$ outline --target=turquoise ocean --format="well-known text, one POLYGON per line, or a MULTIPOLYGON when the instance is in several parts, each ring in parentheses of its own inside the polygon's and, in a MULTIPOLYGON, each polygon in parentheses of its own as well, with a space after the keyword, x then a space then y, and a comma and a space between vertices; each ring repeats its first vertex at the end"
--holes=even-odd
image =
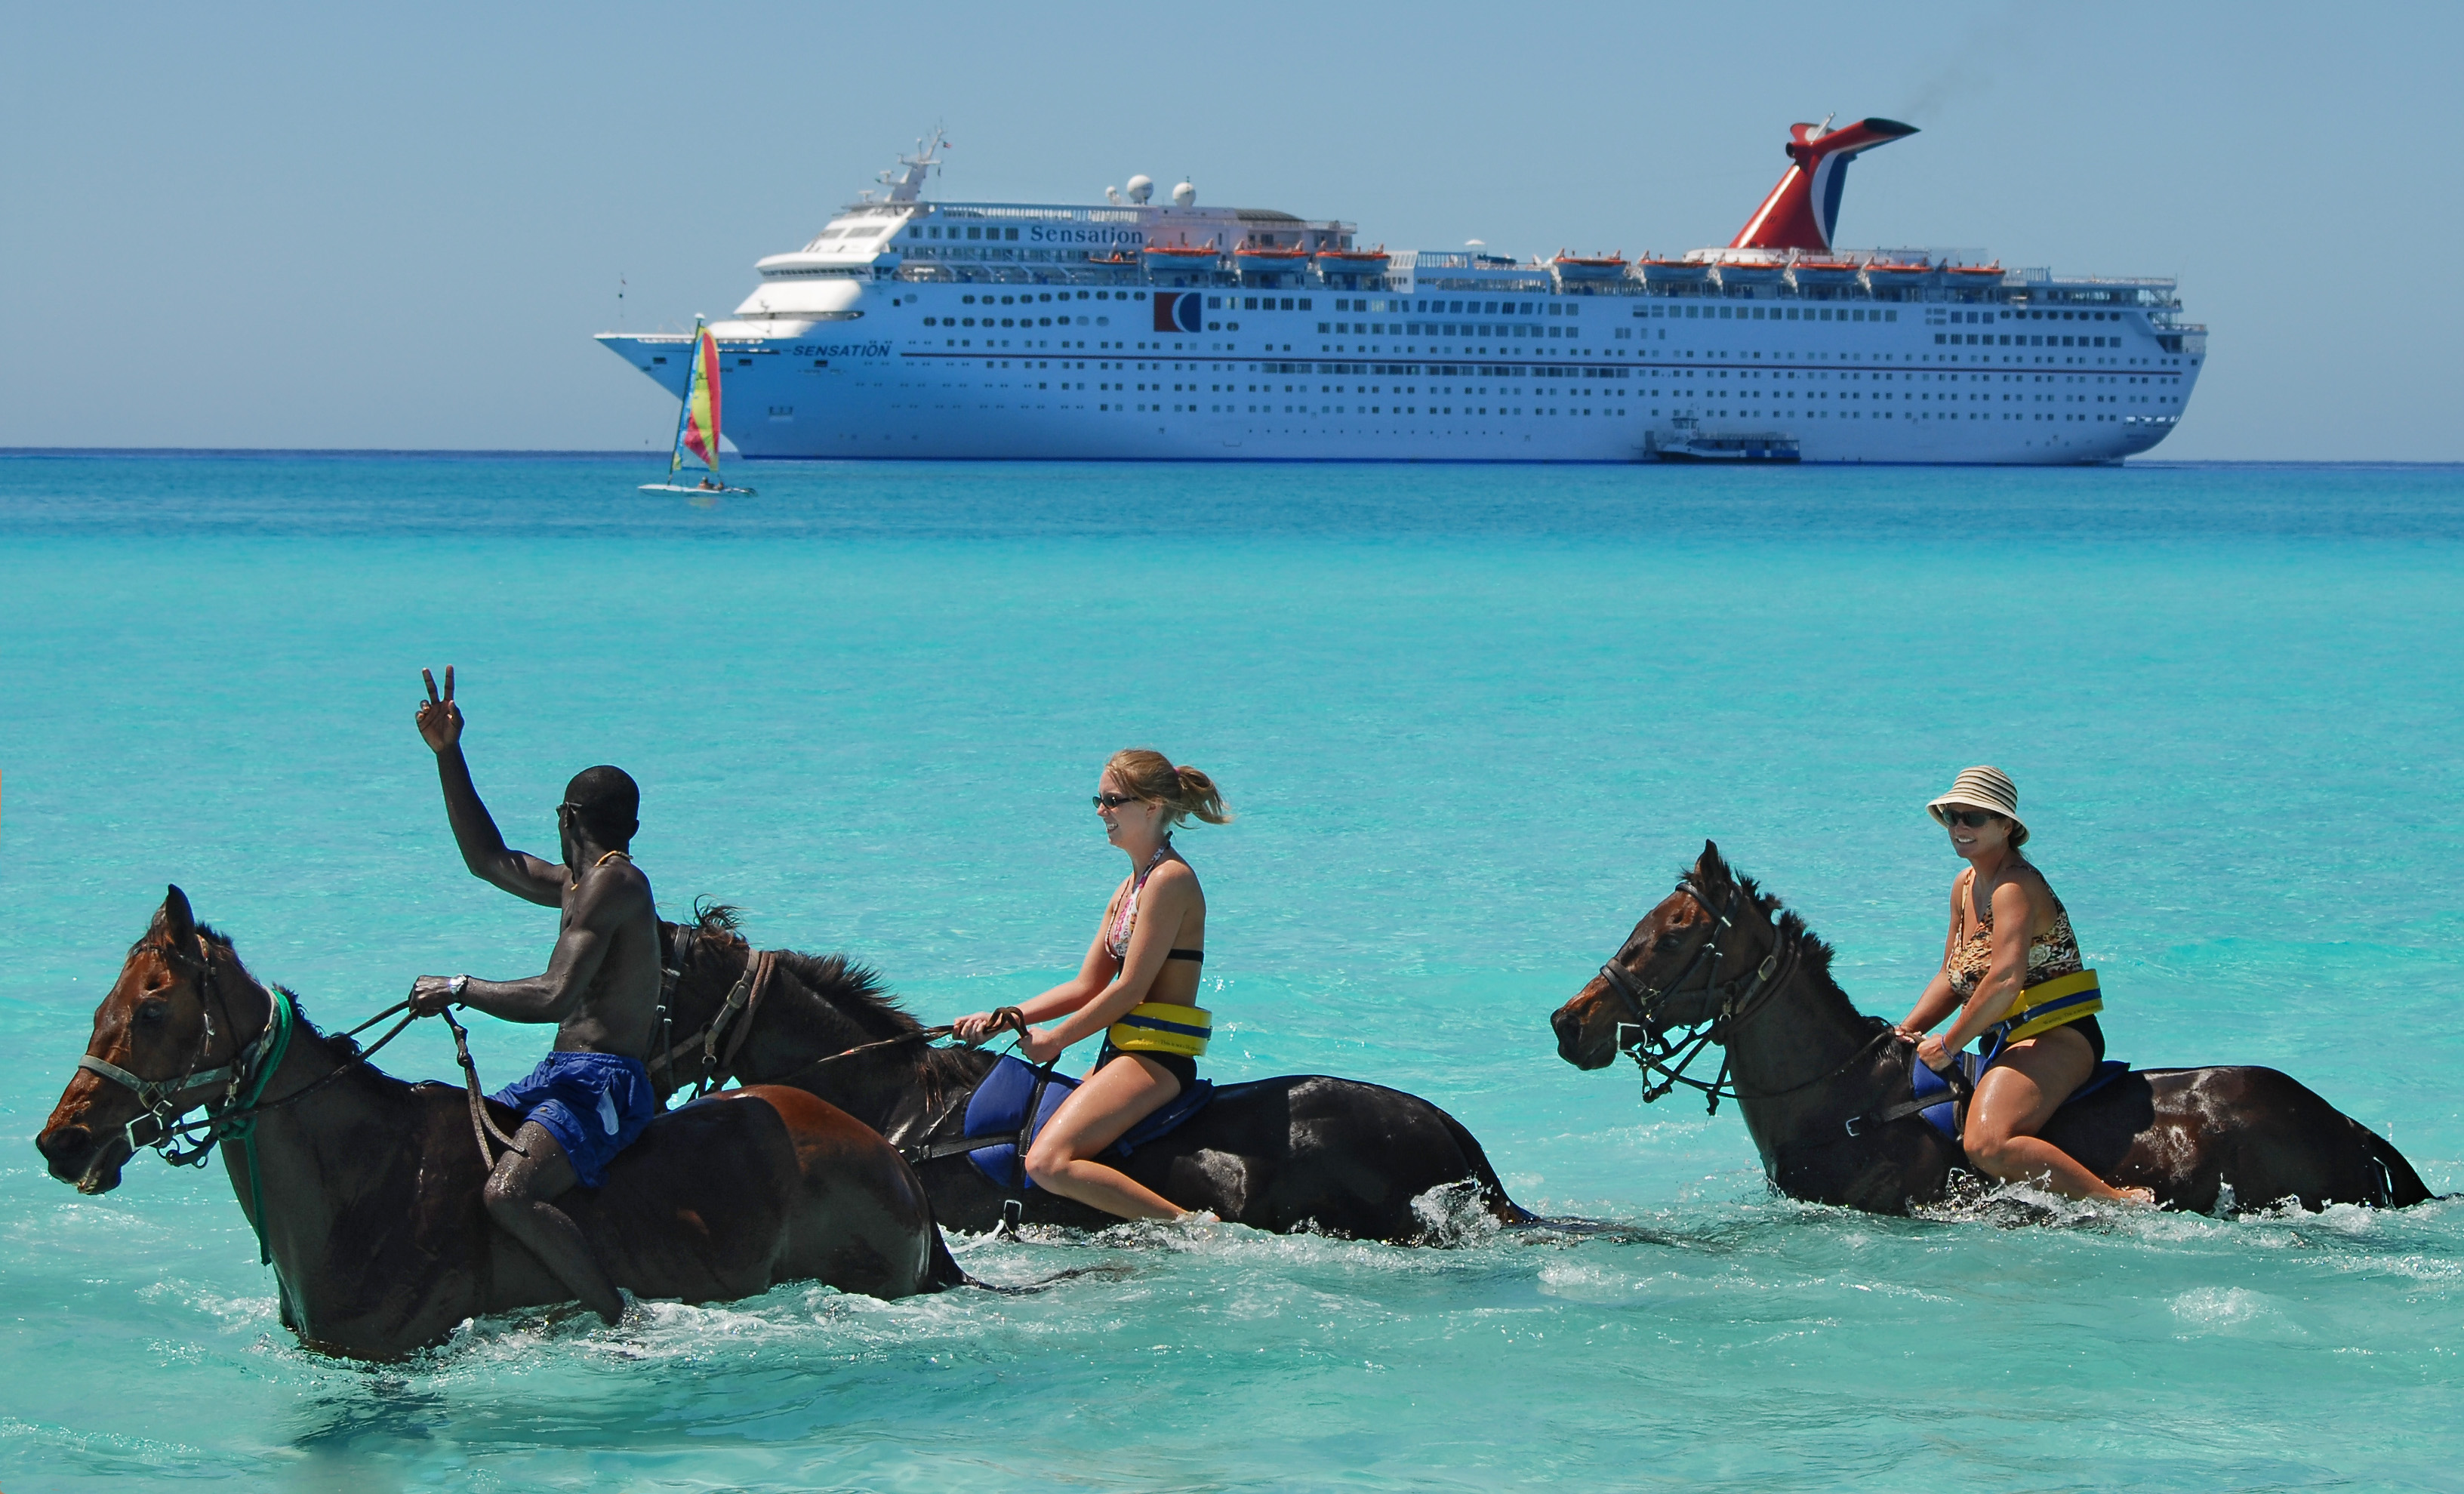
MULTIPOLYGON (((2281 1066, 2397 1143, 2437 1191, 2464 1190, 2463 469, 2138 466, 2101 471, 814 465, 742 469, 761 493, 703 507, 637 494, 642 458, 16 453, 0 466, 0 1487, 787 1489, 1639 1487, 1644 1488, 2464 1489, 2464 1203, 2235 1219, 1996 1206, 1882 1220, 1774 1198, 1733 1110, 1640 1102, 1631 1067, 1584 1075, 1558 1062, 1547 1022, 1709 839, 1813 922, 1861 1006, 1896 1019, 1938 958, 1953 860, 1922 807, 1965 764, 1993 761, 2018 780, 2043 866, 2104 978, 2114 1057, 2281 1066), (742 906, 756 943, 849 951, 933 1022, 1033 994, 1073 964, 1122 870, 1087 802, 1111 750, 1150 744, 1216 774, 1241 818, 1180 837, 1207 886, 1214 1078, 1333 1071, 1416 1090, 1464 1120, 1527 1207, 1621 1225, 1606 1236, 1472 1232, 1454 1249, 1406 1249, 1211 1226, 952 1242, 973 1273, 1012 1285, 1100 1265, 1044 1293, 873 1301, 799 1285, 722 1307, 652 1303, 623 1329, 482 1320, 411 1363, 364 1368, 297 1350, 222 1175, 133 1161, 119 1192, 88 1199, 46 1176, 32 1142, 87 1041, 90 1013, 170 882, 330 1028, 374 1013, 423 973, 531 974, 554 923, 462 871, 411 717, 422 666, 456 666, 477 781, 514 843, 552 851, 558 791, 581 765, 620 762, 646 789, 638 855, 671 916, 704 894, 742 906)), ((494 1084, 529 1066, 545 1034, 481 1021, 474 1050, 494 1084)), ((447 1034, 423 1028, 385 1052, 394 1073, 451 1078, 447 1034)))

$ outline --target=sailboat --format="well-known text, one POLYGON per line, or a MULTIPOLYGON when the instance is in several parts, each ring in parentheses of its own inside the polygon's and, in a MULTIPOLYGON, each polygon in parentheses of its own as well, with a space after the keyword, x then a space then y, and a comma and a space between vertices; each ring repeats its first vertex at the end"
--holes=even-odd
POLYGON ((724 494, 751 495, 755 489, 725 486, 719 472, 720 375, 715 338, 699 317, 694 329, 694 349, 688 371, 688 384, 680 410, 668 482, 640 485, 639 492, 703 495, 724 494), (688 450, 700 459, 708 475, 694 486, 678 482, 688 450))

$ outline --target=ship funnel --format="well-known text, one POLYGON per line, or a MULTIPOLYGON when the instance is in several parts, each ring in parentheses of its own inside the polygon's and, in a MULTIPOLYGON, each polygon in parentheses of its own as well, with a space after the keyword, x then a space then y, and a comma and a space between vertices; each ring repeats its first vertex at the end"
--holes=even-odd
POLYGON ((1916 127, 1887 119, 1868 118, 1835 130, 1804 122, 1793 124, 1785 151, 1793 163, 1728 248, 1830 252, 1848 164, 1861 152, 1916 132, 1916 127))

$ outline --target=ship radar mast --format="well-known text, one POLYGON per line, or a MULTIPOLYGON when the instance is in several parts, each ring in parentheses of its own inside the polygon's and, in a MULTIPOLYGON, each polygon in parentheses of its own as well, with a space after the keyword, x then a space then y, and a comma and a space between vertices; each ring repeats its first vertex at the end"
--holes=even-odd
POLYGON ((881 172, 877 179, 890 187, 885 201, 892 203, 912 203, 917 201, 926 178, 943 165, 935 152, 951 147, 944 128, 937 124, 928 137, 918 139, 916 152, 913 155, 898 155, 894 168, 881 172))

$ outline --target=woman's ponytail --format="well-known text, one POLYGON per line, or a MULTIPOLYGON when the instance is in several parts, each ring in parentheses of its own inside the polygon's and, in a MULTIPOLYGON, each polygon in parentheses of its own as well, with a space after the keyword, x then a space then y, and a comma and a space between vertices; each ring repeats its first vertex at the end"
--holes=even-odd
POLYGON ((1162 755, 1150 749, 1129 749, 1116 753, 1107 764, 1107 771, 1137 799, 1165 806, 1177 825, 1193 816, 1208 824, 1223 824, 1232 819, 1213 780, 1202 771, 1186 765, 1176 766, 1162 755))

